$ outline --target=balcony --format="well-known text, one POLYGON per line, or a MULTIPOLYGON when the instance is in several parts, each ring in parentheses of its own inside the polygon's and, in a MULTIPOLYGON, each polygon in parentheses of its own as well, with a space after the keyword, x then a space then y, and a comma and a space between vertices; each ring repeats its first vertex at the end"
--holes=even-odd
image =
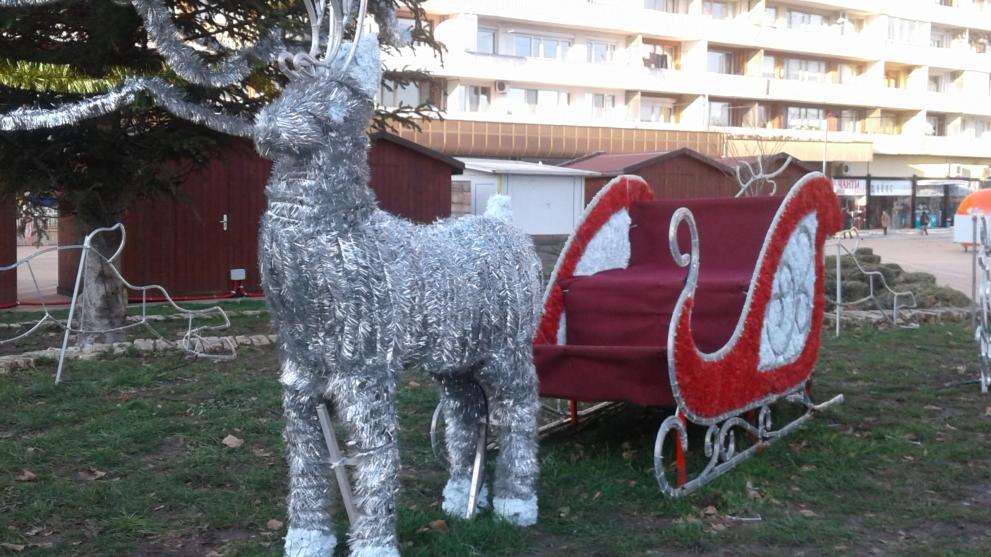
POLYGON ((966 136, 950 136, 946 137, 903 135, 873 135, 869 137, 873 140, 875 153, 885 155, 921 155, 986 158, 991 149, 991 139, 986 138, 978 139, 966 136))

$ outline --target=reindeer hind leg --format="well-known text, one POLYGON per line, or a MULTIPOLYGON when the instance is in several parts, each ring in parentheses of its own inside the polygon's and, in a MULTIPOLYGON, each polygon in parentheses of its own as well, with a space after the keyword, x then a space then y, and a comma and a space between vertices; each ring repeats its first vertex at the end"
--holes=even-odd
MULTIPOLYGON (((443 510, 452 517, 462 518, 466 517, 470 493, 471 479, 480 429, 486 418, 486 402, 481 385, 473 378, 471 369, 456 374, 440 376, 438 380, 441 386, 441 402, 445 425, 445 437, 450 475, 443 492, 443 510)), ((487 489, 483 483, 479 494, 476 509, 488 507, 488 496, 487 489)))
POLYGON ((537 434, 539 405, 536 374, 529 343, 489 360, 482 371, 482 378, 492 391, 491 410, 494 420, 498 423, 500 447, 497 462, 494 489, 493 510, 498 517, 520 526, 535 525, 537 518, 537 504, 536 487, 539 467, 537 455, 537 434))

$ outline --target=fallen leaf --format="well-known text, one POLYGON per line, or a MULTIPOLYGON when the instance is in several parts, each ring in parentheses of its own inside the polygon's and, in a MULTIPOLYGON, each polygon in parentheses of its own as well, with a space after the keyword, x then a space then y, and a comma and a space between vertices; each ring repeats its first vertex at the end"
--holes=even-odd
POLYGON ((802 509, 798 512, 803 516, 809 518, 815 517, 819 516, 813 511, 808 509, 802 509))
POLYGON ((83 480, 89 481, 93 481, 105 477, 107 473, 97 469, 91 467, 84 470, 80 470, 78 473, 79 478, 83 480))
POLYGON ((26 546, 18 544, 8 543, 0 543, 0 548, 11 550, 16 552, 20 552, 24 550, 26 546))
POLYGON ((244 444, 244 440, 233 435, 229 434, 222 440, 222 444, 230 448, 239 448, 244 444))
POLYGON ((50 536, 54 533, 52 530, 46 527, 42 526, 34 526, 25 531, 24 535, 28 537, 40 536, 45 537, 50 536))
POLYGON ((746 483, 746 490, 748 498, 756 500, 761 498, 759 491, 753 486, 752 482, 748 480, 746 483))
POLYGON ((429 523, 429 528, 436 531, 443 532, 448 532, 448 526, 445 520, 439 519, 429 523))
POLYGON ((560 517, 563 518, 567 517, 570 513, 570 507, 566 506, 558 508, 558 512, 560 517))
POLYGON ((270 530, 278 530, 283 527, 283 522, 276 519, 270 519, 266 524, 266 528, 270 530))
POLYGON ((31 481, 35 481, 38 477, 32 472, 30 470, 24 469, 21 474, 15 477, 15 481, 24 481, 26 482, 31 481))

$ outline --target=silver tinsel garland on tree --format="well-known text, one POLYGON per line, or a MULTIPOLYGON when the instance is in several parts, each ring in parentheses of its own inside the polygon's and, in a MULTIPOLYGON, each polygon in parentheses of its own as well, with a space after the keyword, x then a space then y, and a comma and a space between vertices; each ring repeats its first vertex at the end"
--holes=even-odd
MULTIPOLYGON (((243 49, 212 65, 205 62, 201 54, 187 44, 179 32, 173 20, 174 11, 167 6, 163 0, 123 0, 114 2, 121 5, 131 4, 143 21, 148 36, 169 66, 176 74, 190 83, 217 88, 240 83, 250 74, 252 61, 267 63, 273 60, 274 54, 285 48, 279 30, 273 30, 256 45, 243 49)), ((42 6, 56 3, 62 0, 0 0, 0 8, 42 6)))
POLYGON ((179 117, 205 126, 215 131, 241 137, 252 137, 252 122, 238 117, 219 113, 206 106, 184 100, 182 91, 175 89, 159 78, 132 78, 113 91, 52 109, 22 108, 0 115, 0 131, 26 130, 58 127, 75 124, 84 120, 109 114, 134 101, 136 95, 142 92, 150 94, 157 105, 179 117))

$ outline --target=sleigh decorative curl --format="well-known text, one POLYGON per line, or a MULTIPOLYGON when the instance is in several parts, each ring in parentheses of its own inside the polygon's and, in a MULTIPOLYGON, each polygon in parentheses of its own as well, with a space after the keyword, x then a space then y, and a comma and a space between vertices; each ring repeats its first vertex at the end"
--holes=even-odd
POLYGON ((842 394, 819 406, 813 403, 806 390, 819 349, 824 303, 823 247, 826 238, 841 227, 840 207, 827 177, 815 172, 800 180, 785 197, 655 201, 648 185, 636 176, 619 176, 591 202, 575 234, 567 243, 545 293, 544 311, 534 347, 543 396, 582 401, 620 401, 677 408, 661 425, 655 445, 655 472, 662 492, 674 496, 684 494, 723 474, 767 444, 803 424, 813 412, 842 400, 842 394), (707 464, 689 481, 684 457, 689 422, 708 427, 704 437, 707 464), (798 403, 803 411, 798 418, 775 430, 771 404, 781 400, 798 403), (674 432, 677 478, 673 483, 667 477, 664 449, 674 432), (749 435, 751 444, 738 450, 738 434, 749 435))

